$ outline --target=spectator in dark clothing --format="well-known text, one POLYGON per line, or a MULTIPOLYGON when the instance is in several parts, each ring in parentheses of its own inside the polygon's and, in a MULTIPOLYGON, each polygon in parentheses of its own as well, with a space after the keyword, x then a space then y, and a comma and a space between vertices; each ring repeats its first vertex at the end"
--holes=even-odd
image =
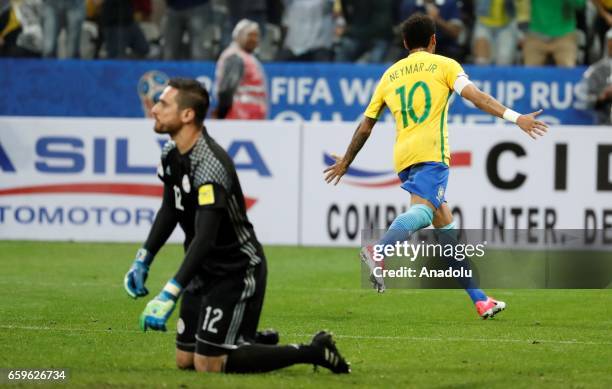
POLYGON ((436 22, 436 36, 437 40, 436 53, 445 56, 461 61, 464 53, 458 41, 460 35, 464 28, 461 18, 461 11, 459 1, 455 0, 402 0, 400 7, 400 14, 403 20, 415 13, 427 14, 436 22))
POLYGON ((211 49, 205 48, 205 43, 210 40, 210 36, 206 35, 207 27, 213 23, 213 15, 212 6, 210 0, 166 0, 167 7, 166 12, 166 18, 163 30, 164 43, 163 54, 163 58, 167 60, 189 59, 198 60, 202 60, 213 59, 214 56, 211 49), (185 32, 188 34, 189 41, 187 50, 183 50, 182 43, 185 32))
POLYGON ((108 58, 124 58, 128 57, 128 49, 130 49, 132 57, 143 58, 148 54, 149 48, 148 42, 139 26, 135 21, 132 0, 104 0, 101 13, 100 24, 108 58))
POLYGON ((231 24, 230 29, 232 30, 240 20, 246 19, 254 21, 258 23, 262 38, 265 34, 265 26, 268 20, 267 1, 265 0, 227 0, 230 24, 231 24))
POLYGON ((603 57, 606 57, 606 33, 612 26, 612 0, 592 0, 597 10, 598 16, 595 21, 594 32, 599 39, 602 47, 603 57))
POLYGON ((388 51, 390 42, 393 38, 393 0, 380 0, 374 3, 368 0, 341 0, 342 14, 346 22, 346 27, 335 50, 335 62, 353 62, 368 52, 369 62, 376 63, 383 62, 388 51))
POLYGON ((134 16, 136 21, 142 21, 149 20, 153 10, 152 0, 132 0, 133 7, 134 11, 134 16))
POLYGON ((13 57, 16 46, 17 37, 21 31, 21 27, 9 0, 0 0, 0 57, 13 57))
POLYGON ((248 19, 257 22, 261 30, 267 21, 267 0, 227 0, 229 14, 232 25, 235 26, 241 19, 248 19))

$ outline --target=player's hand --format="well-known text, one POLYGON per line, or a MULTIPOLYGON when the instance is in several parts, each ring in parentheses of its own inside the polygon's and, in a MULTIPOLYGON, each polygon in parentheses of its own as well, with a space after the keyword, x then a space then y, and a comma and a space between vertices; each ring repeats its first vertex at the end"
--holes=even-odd
POLYGON ((157 331, 166 331, 166 323, 174 310, 181 288, 176 281, 170 280, 166 285, 159 295, 149 302, 140 316, 139 323, 141 330, 145 331, 149 329, 157 331))
POLYGON ((348 166, 345 162, 343 158, 337 155, 331 154, 335 161, 335 163, 324 170, 325 180, 328 184, 333 182, 334 185, 337 185, 341 178, 348 170, 348 166))
POLYGON ((133 298, 144 297, 149 293, 147 289, 144 285, 148 275, 149 265, 152 259, 152 258, 146 249, 142 248, 137 251, 136 258, 124 278, 124 287, 128 295, 133 298))
POLYGON ((548 128, 547 124, 541 121, 536 120, 536 116, 542 113, 541 108, 540 110, 527 114, 519 116, 516 124, 528 135, 532 138, 536 140, 536 136, 543 136, 547 132, 548 128))

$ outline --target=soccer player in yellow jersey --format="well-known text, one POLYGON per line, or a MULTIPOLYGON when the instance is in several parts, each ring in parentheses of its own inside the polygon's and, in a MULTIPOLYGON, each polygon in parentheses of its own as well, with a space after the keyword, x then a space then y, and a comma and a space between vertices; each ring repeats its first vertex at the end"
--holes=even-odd
MULTIPOLYGON (((430 17, 415 13, 402 24, 403 42, 410 55, 386 69, 365 112, 365 116, 356 130, 344 156, 335 156, 335 163, 324 171, 326 182, 337 184, 368 138, 385 106, 389 108, 396 121, 397 134, 394 149, 394 165, 402 183, 401 187, 411 194, 411 205, 408 211, 398 216, 378 243, 389 244, 406 240, 413 232, 433 224, 437 231, 447 234, 455 229, 452 215, 445 199, 450 159, 447 122, 448 100, 454 91, 483 111, 515 123, 528 135, 534 139, 547 131, 547 125, 535 118, 542 110, 523 115, 509 109, 471 83, 461 66, 452 59, 434 54, 436 45, 435 24, 430 17)), ((493 316, 505 308, 505 303, 490 298, 470 280, 459 280, 470 296, 480 316, 485 319, 493 316)), ((384 279, 373 275, 374 269, 380 265, 373 259, 371 247, 362 249, 361 258, 370 267, 372 284, 380 292, 384 291, 384 279)))

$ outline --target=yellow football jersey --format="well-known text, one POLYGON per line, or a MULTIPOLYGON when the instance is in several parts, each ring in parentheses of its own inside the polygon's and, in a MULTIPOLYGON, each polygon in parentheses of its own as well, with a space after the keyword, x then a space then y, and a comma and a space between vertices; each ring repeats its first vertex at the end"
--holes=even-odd
POLYGON ((453 91, 453 86, 458 76, 464 72, 461 66, 455 60, 423 51, 418 51, 397 62, 385 71, 377 87, 365 112, 365 116, 377 120, 386 105, 395 117, 397 131, 394 149, 394 160, 395 170, 399 172, 412 165, 423 162, 435 162, 450 163, 450 151, 448 145, 447 117, 448 101, 453 91))

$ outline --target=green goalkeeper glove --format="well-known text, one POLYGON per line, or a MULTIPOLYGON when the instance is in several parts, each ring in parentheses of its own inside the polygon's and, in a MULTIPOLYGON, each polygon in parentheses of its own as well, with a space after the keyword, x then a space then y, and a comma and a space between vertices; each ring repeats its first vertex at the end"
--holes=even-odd
POLYGON ((159 331, 166 331, 166 322, 171 315, 174 309, 182 288, 173 278, 167 283, 162 291, 152 300, 148 303, 140 317, 139 322, 141 330, 145 331, 148 329, 159 331))

